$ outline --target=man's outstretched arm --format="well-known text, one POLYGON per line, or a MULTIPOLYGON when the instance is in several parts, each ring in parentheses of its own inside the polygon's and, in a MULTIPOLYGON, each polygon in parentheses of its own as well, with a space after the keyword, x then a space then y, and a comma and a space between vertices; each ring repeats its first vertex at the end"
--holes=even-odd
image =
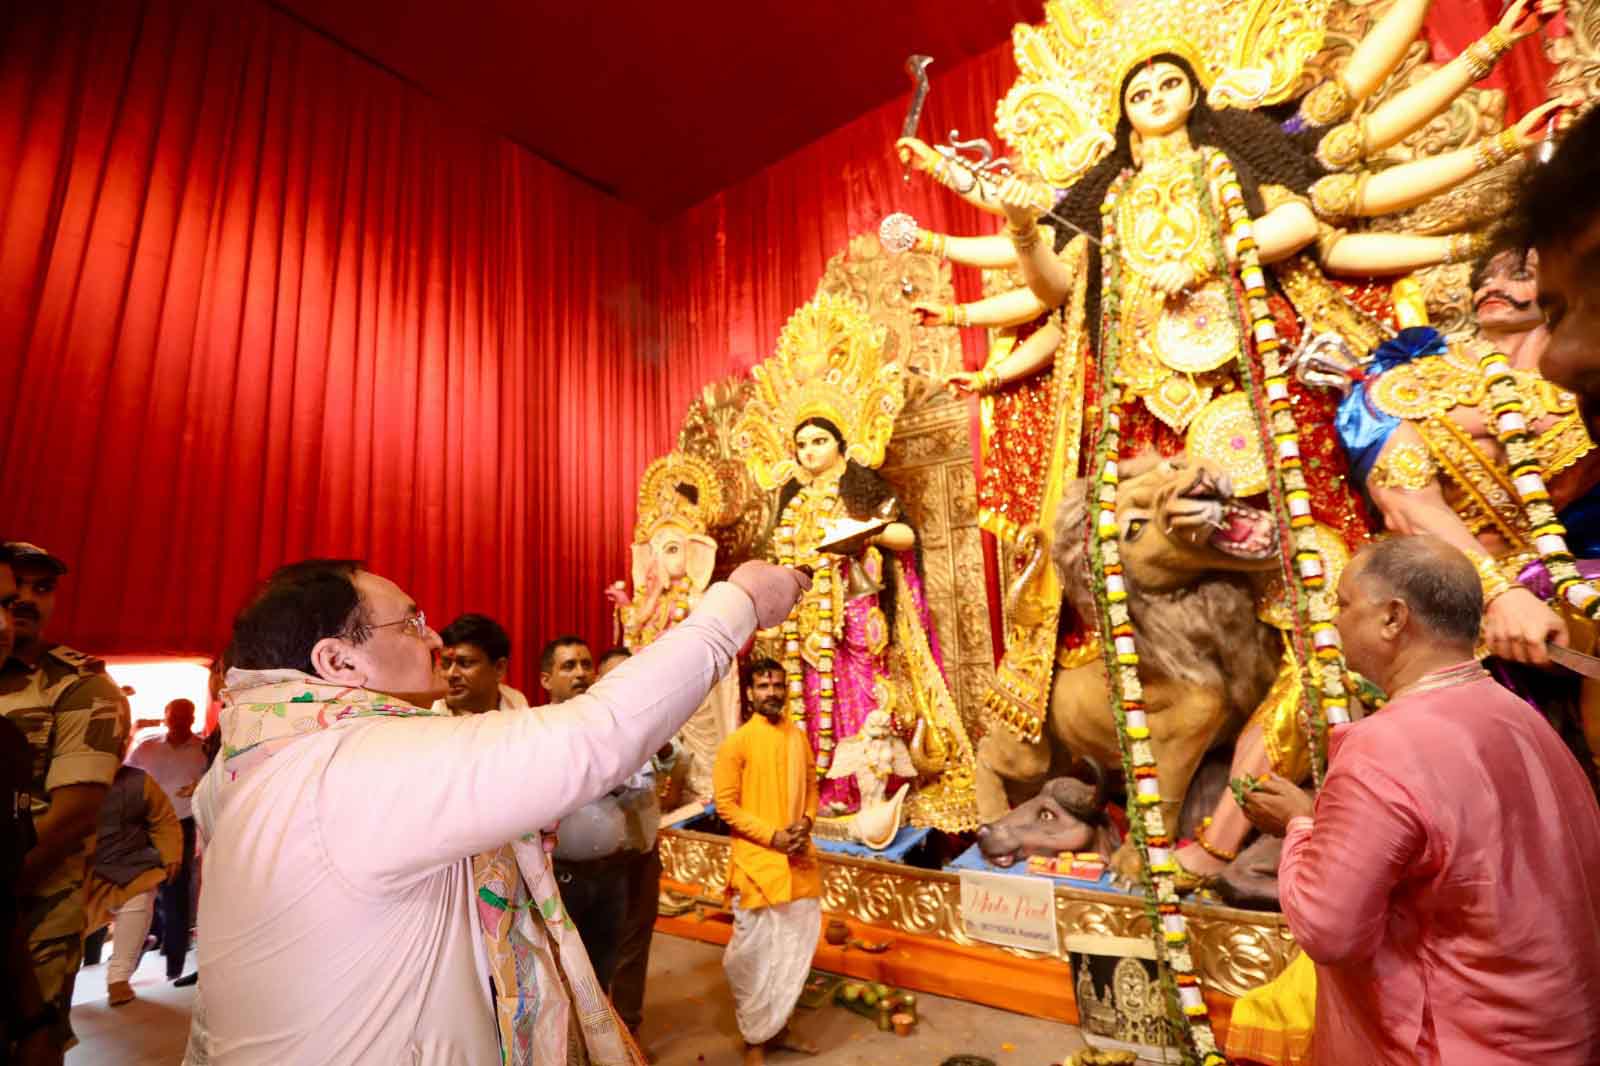
POLYGON ((554 707, 458 718, 421 718, 393 726, 355 730, 331 761, 319 802, 335 862, 369 876, 407 879, 543 828, 619 785, 675 734, 727 670, 760 621, 783 619, 803 582, 794 572, 762 564, 756 574, 765 584, 751 590, 731 582, 714 584, 690 616, 579 696, 554 707), (775 598, 771 586, 789 583, 775 598))

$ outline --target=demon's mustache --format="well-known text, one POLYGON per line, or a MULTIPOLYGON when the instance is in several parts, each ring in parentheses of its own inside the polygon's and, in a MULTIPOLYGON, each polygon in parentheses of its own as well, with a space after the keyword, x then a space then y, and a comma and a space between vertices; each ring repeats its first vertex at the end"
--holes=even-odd
POLYGON ((1475 309, 1492 299, 1500 299, 1518 311, 1525 311, 1533 307, 1534 301, 1530 300, 1521 300, 1502 290, 1488 290, 1474 304, 1475 309))

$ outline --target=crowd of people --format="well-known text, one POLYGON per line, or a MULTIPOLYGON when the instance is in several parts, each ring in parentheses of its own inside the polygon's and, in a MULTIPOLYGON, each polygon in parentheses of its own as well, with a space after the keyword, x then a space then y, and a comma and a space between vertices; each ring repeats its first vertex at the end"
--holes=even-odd
MULTIPOLYGON (((581 637, 557 637, 544 648, 537 673, 549 705, 535 708, 507 682, 512 640, 493 618, 464 614, 437 632, 403 588, 355 560, 313 559, 279 568, 236 617, 220 683, 220 727, 207 741, 194 735, 195 705, 179 699, 166 706, 165 734, 131 749, 128 700, 100 662, 47 637, 65 561, 32 543, 6 542, 0 562, 0 748, 12 798, 5 823, 6 1040, 19 1062, 59 1062, 72 1043, 70 1011, 75 974, 108 923, 114 926, 106 986, 113 1006, 135 998, 130 981, 157 915, 168 979, 197 985, 187 1062, 240 1064, 414 1062, 635 1064, 660 877, 658 775, 672 771, 674 735, 760 629, 781 623, 810 582, 803 571, 751 561, 711 588, 688 617, 635 655, 619 648, 596 657, 581 637), (198 896, 197 973, 184 974, 198 896)), ((1537 713, 1486 675, 1474 657, 1485 614, 1477 572, 1460 550, 1433 536, 1382 539, 1360 552, 1340 579, 1338 628, 1351 665, 1390 694, 1383 713, 1334 733, 1326 784, 1316 798, 1275 777, 1251 794, 1246 813, 1262 831, 1286 837, 1280 873, 1284 916, 1317 974, 1315 1056, 1323 1063, 1535 1061, 1576 1065, 1600 1060, 1600 816, 1579 764, 1537 713)), ((744 666, 746 721, 721 747, 714 770, 717 812, 730 828, 733 932, 724 961, 747 1063, 762 1063, 768 1048, 815 1049, 789 1026, 819 936, 821 869, 811 837, 819 791, 810 743, 784 712, 789 684, 781 664, 761 658, 744 666)), ((1541 369, 1596 410, 1600 381, 1600 110, 1573 127, 1554 160, 1535 171, 1525 205, 1528 241, 1540 257, 1539 300, 1551 338, 1541 369)))
POLYGON ((672 736, 755 631, 784 617, 808 581, 801 573, 761 563, 739 567, 671 637, 636 657, 615 648, 599 664, 581 638, 557 638, 543 652, 539 676, 550 704, 533 713, 524 695, 505 684, 511 639, 492 618, 465 614, 436 634, 401 588, 351 560, 311 560, 279 569, 236 620, 223 680, 221 723, 208 744, 194 734, 195 705, 181 698, 167 705, 164 734, 133 747, 128 700, 100 662, 44 638, 64 561, 30 544, 8 542, 0 570, 0 634, 9 682, 1 692, 10 791, 22 816, 8 819, 7 857, 18 859, 7 911, 7 1045, 23 1063, 58 1062, 74 1042, 69 1021, 74 979, 86 953, 96 964, 108 922, 113 946, 105 977, 111 1006, 136 998, 130 982, 158 912, 169 980, 197 987, 189 1061, 390 1061, 413 1053, 453 1061, 547 1062, 550 1048, 573 1048, 579 1062, 646 1062, 636 1043, 659 885, 655 772, 671 768, 672 736), (207 889, 199 898, 198 973, 182 973, 191 944, 196 838, 203 846, 207 889))

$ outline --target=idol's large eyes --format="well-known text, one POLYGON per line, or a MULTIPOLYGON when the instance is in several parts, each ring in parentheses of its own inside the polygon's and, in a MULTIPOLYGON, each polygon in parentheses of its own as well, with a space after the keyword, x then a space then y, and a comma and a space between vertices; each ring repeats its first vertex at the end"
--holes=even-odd
POLYGON ((1144 530, 1148 523, 1148 519, 1136 518, 1129 521, 1126 531, 1123 539, 1130 542, 1136 539, 1144 530))
POLYGON ((1129 104, 1140 104, 1146 101, 1150 95, 1150 90, 1147 88, 1140 88, 1133 92, 1129 99, 1129 104))

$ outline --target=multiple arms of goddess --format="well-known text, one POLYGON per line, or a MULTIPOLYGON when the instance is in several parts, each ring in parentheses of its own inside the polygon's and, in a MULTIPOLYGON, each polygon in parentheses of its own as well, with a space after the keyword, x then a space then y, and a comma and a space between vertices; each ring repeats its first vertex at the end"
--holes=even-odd
MULTIPOLYGON (((1329 273, 1365 276, 1401 273, 1438 263, 1468 259, 1480 251, 1481 242, 1468 235, 1430 237, 1411 234, 1343 233, 1318 223, 1393 213, 1407 209, 1526 149, 1554 103, 1534 110, 1495 139, 1473 147, 1386 169, 1379 173, 1334 173, 1314 185, 1310 200, 1279 204, 1253 221, 1261 257, 1265 264, 1288 258, 1316 242, 1316 253, 1329 273)), ((1489 34, 1454 59, 1357 121, 1340 123, 1393 72, 1420 28, 1429 0, 1399 0, 1355 50, 1341 75, 1307 96, 1301 110, 1314 122, 1335 127, 1325 136, 1318 156, 1328 166, 1349 166, 1398 142, 1436 116, 1462 91, 1484 75, 1503 51, 1535 30, 1536 20, 1524 17, 1535 0, 1516 0, 1489 34)), ((912 137, 897 143, 903 159, 930 173, 980 209, 1007 217, 1009 242, 1002 236, 965 238, 923 233, 917 247, 968 265, 987 267, 1007 265, 1007 243, 1036 303, 1012 292, 943 310, 942 324, 1002 327, 1027 321, 1043 310, 1060 305, 1070 288, 1071 272, 1033 225, 1034 219, 1053 203, 1054 191, 1028 176, 1012 175, 1002 180, 963 169, 961 160, 943 155, 912 137)), ((1166 291, 1179 292, 1195 279, 1178 264, 1154 280, 1166 291)), ((934 319, 933 309, 924 309, 924 321, 934 319)), ((1553 0, 1537 0, 1542 10, 1553 0)))

